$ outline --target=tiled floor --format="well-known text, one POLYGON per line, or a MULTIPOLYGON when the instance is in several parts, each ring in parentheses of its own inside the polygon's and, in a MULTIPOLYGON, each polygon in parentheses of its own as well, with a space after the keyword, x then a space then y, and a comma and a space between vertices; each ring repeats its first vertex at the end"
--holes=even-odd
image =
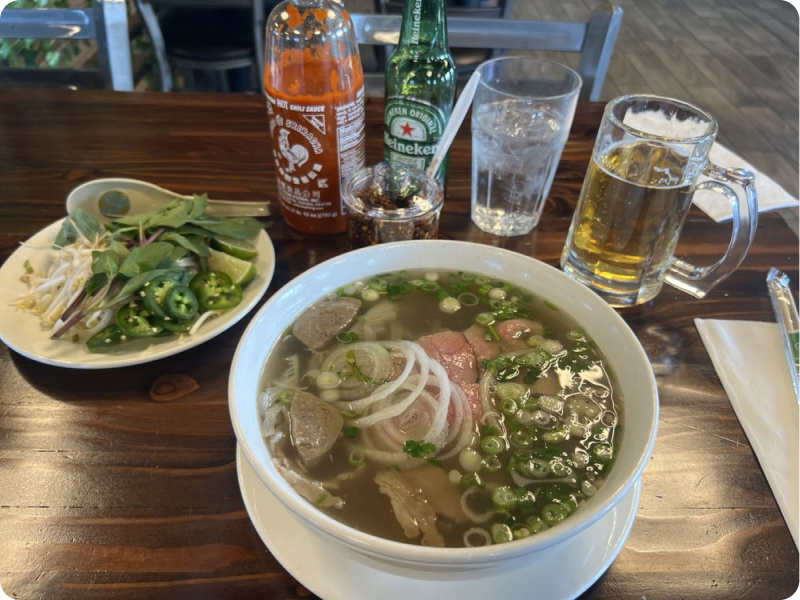
MULTIPOLYGON (((781 0, 611 0, 624 8, 623 21, 603 92, 603 100, 634 92, 662 94, 693 102, 713 114, 720 124, 719 140, 776 180, 796 197, 798 192, 798 13, 789 3, 781 0)), ((513 16, 519 19, 569 21, 586 21, 602 0, 515 0, 513 16)), ((577 65, 578 55, 562 54, 557 58, 573 66, 577 65)), ((798 218, 796 210, 783 212, 796 231, 798 218)))

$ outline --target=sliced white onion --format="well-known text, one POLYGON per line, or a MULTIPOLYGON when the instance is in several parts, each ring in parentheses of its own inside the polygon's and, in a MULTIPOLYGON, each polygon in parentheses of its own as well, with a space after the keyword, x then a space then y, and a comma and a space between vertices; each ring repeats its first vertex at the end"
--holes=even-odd
POLYGON ((462 495, 460 500, 461 508, 464 513, 472 522, 480 524, 489 521, 494 515, 494 511, 491 507, 486 513, 476 513, 470 509, 467 503, 467 498, 473 494, 482 491, 475 487, 469 487, 462 495))
POLYGON ((492 543, 491 535, 486 529, 478 527, 473 527, 464 532, 463 538, 464 546, 467 547, 481 547, 491 545, 492 543), (475 536, 482 537, 485 543, 478 545, 477 546, 470 541, 475 536))
MULTIPOLYGON (((403 371, 397 379, 378 386, 370 395, 365 398, 351 402, 345 402, 340 408, 358 412, 377 401, 387 397, 396 391, 405 382, 416 362, 414 358, 425 354, 421 347, 417 344, 412 342, 385 342, 382 344, 391 349, 396 349, 402 353, 406 360, 406 364, 403 371)), ((389 364, 389 369, 392 368, 391 356, 386 352, 387 359, 389 364)), ((420 373, 427 374, 427 370, 423 370, 423 366, 420 364, 420 373)), ((378 343, 373 343, 385 351, 386 349, 378 343)))

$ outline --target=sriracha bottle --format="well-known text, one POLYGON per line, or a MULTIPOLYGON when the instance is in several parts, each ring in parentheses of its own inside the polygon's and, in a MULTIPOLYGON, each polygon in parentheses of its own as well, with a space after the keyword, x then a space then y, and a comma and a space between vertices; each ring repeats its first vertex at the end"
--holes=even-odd
POLYGON ((345 219, 341 202, 341 187, 345 177, 365 166, 364 78, 352 21, 342 6, 330 0, 287 0, 277 5, 267 20, 266 60, 264 80, 281 210, 284 219, 293 228, 308 234, 333 234, 345 231, 345 219))

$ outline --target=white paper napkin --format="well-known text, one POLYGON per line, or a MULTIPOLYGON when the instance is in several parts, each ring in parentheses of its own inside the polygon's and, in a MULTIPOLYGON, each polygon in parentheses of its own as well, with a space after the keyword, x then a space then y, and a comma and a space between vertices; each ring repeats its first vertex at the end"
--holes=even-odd
MULTIPOLYGON (((755 183, 758 199, 759 213, 798 206, 798 199, 793 197, 777 183, 765 174, 759 171, 743 158, 737 155, 716 141, 708 155, 711 162, 721 167, 732 167, 748 169, 756 175, 755 183)), ((693 198, 693 203, 717 222, 732 220, 732 210, 730 204, 722 195, 707 191, 698 191, 693 198)), ((709 178, 700 176, 699 182, 705 181, 709 178)), ((735 191, 740 191, 739 186, 735 186, 735 191)))
POLYGON ((800 507, 799 492, 800 469, 798 465, 798 406, 777 325, 773 323, 695 319, 695 324, 736 414, 759 461, 797 546, 800 507))

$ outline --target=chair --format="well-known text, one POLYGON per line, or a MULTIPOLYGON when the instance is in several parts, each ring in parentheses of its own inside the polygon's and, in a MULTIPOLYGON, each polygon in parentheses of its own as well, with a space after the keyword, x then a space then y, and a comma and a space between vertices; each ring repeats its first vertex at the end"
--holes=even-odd
MULTIPOLYGON (((623 14, 622 7, 607 5, 594 10, 589 23, 503 20, 497 19, 486 20, 458 17, 448 18, 448 40, 451 48, 468 48, 567 52, 581 52, 577 71, 583 79, 580 100, 598 101, 613 51, 623 14)), ((402 17, 393 15, 369 15, 353 14, 352 18, 359 44, 368 45, 397 45, 402 17)), ((377 90, 382 89, 383 75, 370 73, 365 75, 368 95, 378 96, 377 90)))
POLYGON ((23 87, 50 87, 76 89, 83 88, 109 88, 119 91, 132 91, 134 87, 126 6, 124 0, 95 0, 92 9, 23 9, 5 8, 0 16, 0 37, 5 38, 78 40, 97 39, 99 69, 52 69, 16 68, 0 69, 0 88, 23 87))
POLYGON ((152 42, 161 81, 162 91, 173 90, 172 68, 187 69, 190 75, 198 71, 212 73, 218 91, 229 91, 228 73, 241 69, 254 69, 256 73, 250 73, 250 89, 254 75, 257 90, 264 66, 263 56, 265 9, 263 0, 135 0, 152 42), (156 15, 155 6, 160 9, 160 15, 156 15))

